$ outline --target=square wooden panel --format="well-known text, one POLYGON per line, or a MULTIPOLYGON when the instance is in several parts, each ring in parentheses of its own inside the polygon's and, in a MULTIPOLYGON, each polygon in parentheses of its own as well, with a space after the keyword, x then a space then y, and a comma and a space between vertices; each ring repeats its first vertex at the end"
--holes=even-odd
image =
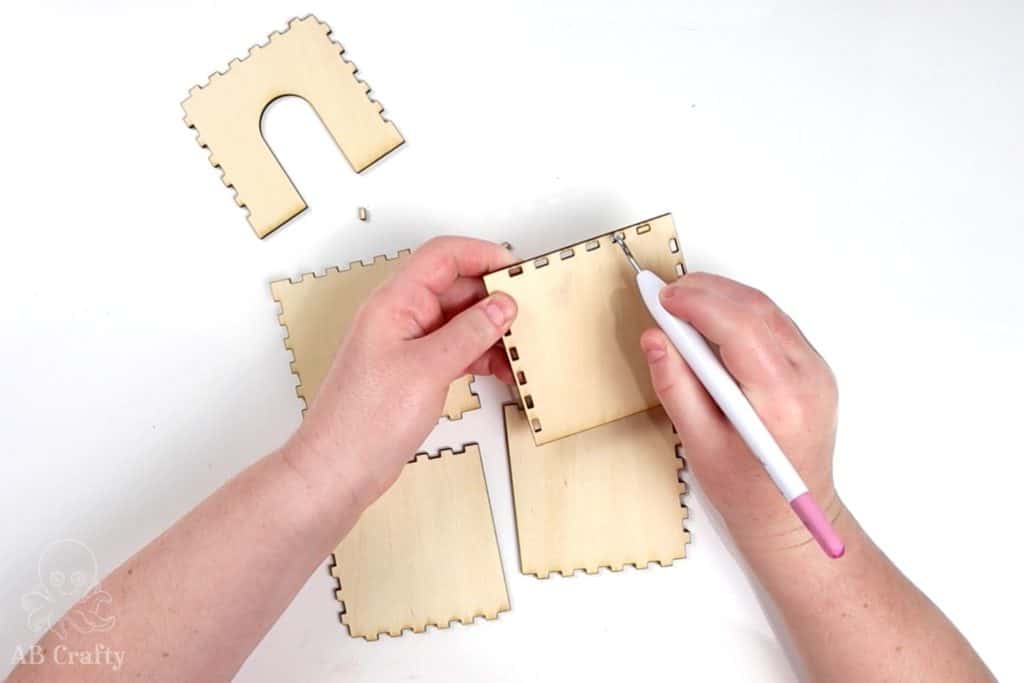
POLYGON ((602 566, 618 571, 626 564, 642 568, 654 561, 664 566, 684 557, 690 533, 683 526, 688 513, 680 498, 686 490, 678 475, 684 463, 677 454, 677 438, 663 409, 659 407, 542 446, 535 445, 527 417, 516 405, 505 405, 505 424, 511 471, 521 571, 544 579, 552 572, 569 575, 579 568, 593 574, 602 566))
POLYGON ((620 232, 641 266, 653 271, 668 283, 677 278, 684 264, 671 215, 667 214, 616 230, 486 275, 484 281, 488 292, 503 291, 515 298, 519 311, 504 342, 535 442, 539 445, 654 407, 659 403, 650 381, 647 364, 638 342, 643 329, 656 326, 641 298, 631 266, 611 236, 620 232))
POLYGON ((369 85, 356 78, 356 66, 342 58, 343 47, 330 39, 331 28, 311 15, 291 20, 284 32, 273 32, 264 44, 251 47, 247 57, 230 61, 226 72, 212 74, 207 85, 193 87, 183 105, 186 124, 197 131, 198 144, 210 150, 210 163, 221 169, 224 184, 235 189, 237 205, 247 208, 250 225, 261 239, 306 208, 304 201, 262 137, 261 123, 263 112, 274 99, 289 95, 299 96, 310 104, 355 171, 360 172, 404 142, 395 125, 381 117, 382 105, 368 97, 369 85))
MULTIPOLYGON (((360 305, 377 286, 394 274, 409 251, 404 249, 394 257, 376 256, 369 267, 358 261, 352 263, 344 270, 329 267, 323 275, 306 274, 299 281, 281 280, 270 283, 272 296, 281 306, 280 322, 288 332, 284 345, 293 353, 292 371, 300 380, 295 392, 308 406, 315 397, 321 383, 329 368, 336 351, 360 305)), ((450 419, 460 419, 463 413, 480 408, 479 397, 471 391, 472 375, 466 375, 453 382, 449 389, 442 414, 450 419)))
POLYGON ((363 513, 355 527, 335 550, 332 573, 339 581, 338 599, 343 602, 342 620, 351 635, 375 641, 382 632, 397 637, 405 628, 420 633, 429 625, 445 628, 453 621, 470 624, 477 615, 493 620, 498 613, 510 609, 478 446, 468 444, 463 451, 441 450, 437 456, 420 455, 404 468, 397 482, 363 513))

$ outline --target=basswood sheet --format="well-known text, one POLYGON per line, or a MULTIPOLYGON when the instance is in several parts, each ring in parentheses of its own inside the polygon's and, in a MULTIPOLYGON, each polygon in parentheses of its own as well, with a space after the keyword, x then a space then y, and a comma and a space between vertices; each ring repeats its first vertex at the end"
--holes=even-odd
POLYGON ((294 94, 309 102, 353 168, 358 173, 404 142, 396 127, 381 117, 382 106, 368 97, 369 85, 355 77, 356 66, 340 57, 344 49, 330 38, 331 29, 312 15, 290 21, 287 30, 271 34, 267 43, 250 48, 247 58, 231 60, 225 73, 213 73, 207 85, 193 87, 183 105, 186 124, 196 130, 199 145, 210 150, 210 163, 221 169, 224 184, 235 189, 237 205, 248 208, 250 225, 261 239, 306 208, 304 201, 262 137, 261 124, 262 114, 272 100, 294 94))
POLYGON ((375 641, 382 632, 396 637, 406 628, 420 633, 428 624, 446 628, 452 620, 468 624, 477 616, 493 619, 509 605, 478 446, 469 444, 462 453, 445 449, 432 458, 423 453, 405 467, 396 483, 363 513, 355 527, 335 550, 332 573, 339 581, 338 599, 343 602, 342 620, 352 635, 375 641))
POLYGON ((654 408, 539 447, 534 443, 527 418, 517 406, 508 404, 504 410, 522 572, 544 578, 554 571, 567 576, 580 568, 591 574, 604 566, 616 571, 629 564, 641 568, 654 561, 664 566, 684 557, 689 534, 683 526, 688 512, 680 499, 686 488, 678 476, 683 464, 677 453, 676 435, 662 408, 654 408))
POLYGON ((503 341, 536 444, 541 445, 659 405, 638 340, 644 328, 655 326, 639 295, 634 273, 619 247, 610 238, 620 231, 640 264, 670 282, 680 274, 683 261, 671 215, 667 214, 557 250, 486 275, 484 279, 488 292, 503 291, 515 298, 519 313, 503 341))
MULTIPOLYGON (((337 349, 359 307, 373 289, 393 274, 409 251, 405 249, 392 258, 377 255, 369 267, 358 261, 350 264, 348 269, 328 268, 322 276, 306 274, 299 281, 281 280, 270 283, 272 296, 281 306, 280 322, 288 331, 284 344, 293 354, 292 371, 298 376, 300 383, 296 389, 297 394, 308 406, 315 396, 337 349)), ((450 419, 460 419, 463 413, 480 407, 478 396, 471 391, 472 375, 466 375, 451 384, 442 413, 450 419)))

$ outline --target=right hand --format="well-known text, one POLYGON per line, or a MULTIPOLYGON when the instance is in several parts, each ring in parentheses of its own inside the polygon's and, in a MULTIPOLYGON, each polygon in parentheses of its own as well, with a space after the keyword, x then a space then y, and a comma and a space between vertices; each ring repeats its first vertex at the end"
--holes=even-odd
MULTIPOLYGON (((804 337, 790 318, 764 293, 723 277, 702 273, 690 273, 661 290, 660 301, 669 312, 694 326, 712 345, 717 345, 723 362, 829 518, 834 520, 842 508, 833 486, 832 459, 837 420, 837 388, 830 368, 804 337)), ((727 524, 737 544, 747 550, 787 548, 811 542, 811 538, 771 480, 661 329, 649 329, 641 336, 641 346, 647 357, 653 386, 679 434, 688 465, 727 524)))

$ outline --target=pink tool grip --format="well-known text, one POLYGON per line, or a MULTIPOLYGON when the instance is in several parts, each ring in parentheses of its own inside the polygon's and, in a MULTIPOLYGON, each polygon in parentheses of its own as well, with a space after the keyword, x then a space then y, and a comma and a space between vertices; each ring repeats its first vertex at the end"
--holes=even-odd
POLYGON ((790 504, 794 511, 827 555, 832 558, 842 557, 845 551, 845 546, 818 505, 809 492, 806 492, 792 500, 790 504))

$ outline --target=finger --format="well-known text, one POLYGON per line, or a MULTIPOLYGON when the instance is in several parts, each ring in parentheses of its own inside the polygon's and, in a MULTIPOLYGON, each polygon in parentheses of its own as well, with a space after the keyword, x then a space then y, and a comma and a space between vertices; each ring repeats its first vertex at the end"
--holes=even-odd
POLYGON ((405 284, 422 285, 437 296, 441 295, 461 277, 478 277, 511 264, 515 261, 508 250, 500 244, 476 239, 459 237, 437 237, 428 241, 413 253, 395 277, 395 281, 405 284))
POLYGON ((482 280, 478 277, 459 277, 450 287, 437 297, 444 319, 449 319, 485 297, 487 293, 482 280))
POLYGON ((505 350, 499 346, 493 346, 467 368, 467 372, 476 375, 492 375, 506 384, 514 384, 513 374, 505 350))
POLYGON ((690 439, 699 440, 707 446, 706 450, 714 450, 709 440, 717 440, 725 437, 729 429, 728 423, 698 379, 660 329, 647 329, 640 338, 640 345, 646 356, 653 386, 667 414, 679 433, 684 448, 690 439))
POLYGON ((430 334, 416 341, 421 367, 438 374, 448 383, 460 376, 478 359, 486 353, 500 339, 515 317, 517 308, 512 298, 502 293, 496 293, 456 315, 453 319, 430 334))
POLYGON ((799 365, 809 362, 819 362, 821 358, 791 318, 768 296, 762 291, 731 279, 709 273, 695 272, 685 275, 688 286, 699 286, 721 294, 741 305, 748 307, 763 319, 779 341, 784 351, 791 361, 799 365))
POLYGON ((755 392, 764 391, 771 393, 785 386, 795 378, 796 370, 784 352, 778 340, 761 317, 751 308, 738 303, 715 291, 701 287, 697 284, 687 285, 687 276, 661 290, 660 299, 662 304, 670 313, 691 324, 710 341, 718 346, 722 360, 728 370, 743 386, 755 392))

